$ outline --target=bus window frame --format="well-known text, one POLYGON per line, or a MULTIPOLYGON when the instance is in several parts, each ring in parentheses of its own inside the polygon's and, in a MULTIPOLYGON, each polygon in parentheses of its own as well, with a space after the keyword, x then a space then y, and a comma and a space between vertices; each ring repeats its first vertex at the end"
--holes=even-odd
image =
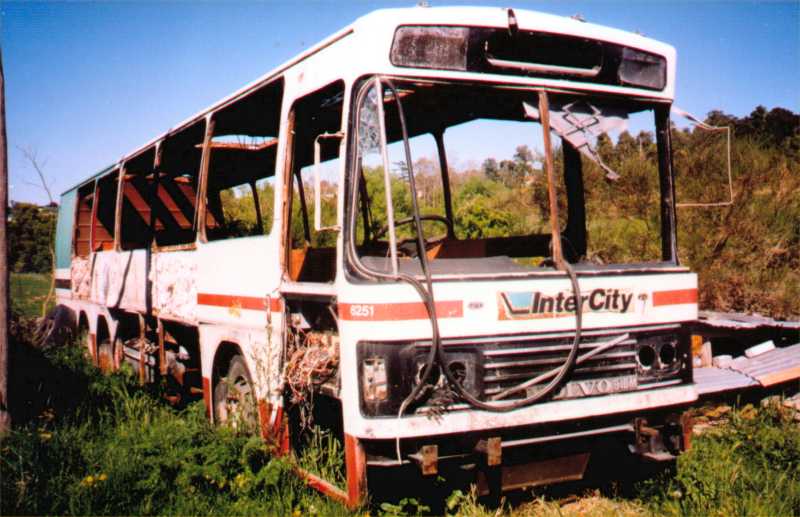
MULTIPOLYGON (((553 94, 599 95, 648 103, 653 111, 655 136, 658 152, 659 210, 661 231, 660 236, 662 251, 662 258, 658 263, 612 264, 612 268, 605 271, 590 269, 589 273, 600 273, 613 274, 618 271, 648 273, 687 269, 680 262, 677 250, 677 225, 674 186, 675 180, 671 145, 670 108, 671 102, 638 96, 591 93, 539 86, 511 86, 503 84, 492 84, 487 87, 532 89, 553 94)), ((352 136, 348 143, 345 170, 345 198, 351 205, 345 207, 342 229, 344 252, 344 273, 350 281, 395 282, 399 280, 384 277, 382 273, 372 270, 363 264, 357 250, 356 235, 359 190, 358 185, 358 127, 361 104, 375 77, 401 82, 423 81, 444 84, 471 84, 468 80, 406 76, 376 73, 363 75, 354 80, 350 96, 351 102, 348 112, 348 129, 352 136)), ((546 277, 561 274, 554 269, 543 269, 542 271, 487 273, 472 274, 449 277, 433 276, 433 281, 449 281, 493 279, 546 277)), ((564 177, 564 170, 559 175, 564 177)))
MULTIPOLYGON (((309 217, 301 171, 297 166, 296 151, 295 147, 297 141, 295 132, 297 108, 305 100, 340 83, 342 95, 338 131, 344 134, 339 146, 339 173, 336 204, 336 221, 340 228, 346 206, 342 210, 342 185, 346 180, 346 169, 349 158, 348 148, 346 144, 351 108, 347 101, 353 83, 340 76, 293 98, 287 112, 283 170, 281 181, 281 215, 282 219, 280 227, 280 271, 285 284, 312 284, 318 286, 332 286, 343 267, 339 245, 339 238, 334 245, 334 278, 326 282, 306 280, 295 280, 291 278, 292 224, 293 199, 296 192, 301 206, 300 215, 303 220, 304 236, 310 246, 313 223, 309 217), (293 182, 297 183, 296 191, 293 186, 293 182)), ((313 162, 306 166, 314 167, 313 162)))
POLYGON ((93 213, 95 201, 94 199, 97 183, 97 178, 93 178, 85 182, 75 188, 76 196, 76 201, 73 216, 72 241, 72 258, 86 258, 91 257, 92 251, 93 219, 93 214, 90 212, 90 223, 89 232, 88 251, 86 255, 82 255, 78 253, 79 220, 81 203, 85 196, 81 197, 81 191, 86 188, 91 184, 92 191, 91 192, 93 202, 92 209, 93 213))

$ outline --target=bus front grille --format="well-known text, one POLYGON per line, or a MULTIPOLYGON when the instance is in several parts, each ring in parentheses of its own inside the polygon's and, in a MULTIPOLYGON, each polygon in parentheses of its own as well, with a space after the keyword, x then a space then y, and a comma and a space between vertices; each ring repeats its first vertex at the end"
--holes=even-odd
MULTIPOLYGON (((552 374, 537 383, 502 397, 509 400, 524 398, 534 394, 546 386, 565 363, 572 348, 572 339, 567 338, 551 341, 498 343, 482 350, 482 394, 485 399, 489 399, 509 389, 548 373, 552 374)), ((553 395, 554 399, 571 398, 637 389, 637 359, 636 338, 628 338, 576 365, 553 395)), ((577 358, 586 355, 617 336, 609 335, 582 338, 577 358)))

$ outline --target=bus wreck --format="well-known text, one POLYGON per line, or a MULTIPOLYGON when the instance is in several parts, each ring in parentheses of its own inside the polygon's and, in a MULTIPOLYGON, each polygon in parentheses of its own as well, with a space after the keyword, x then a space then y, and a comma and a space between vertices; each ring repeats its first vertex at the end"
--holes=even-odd
POLYGON ((689 428, 682 413, 696 398, 687 324, 697 319, 697 276, 678 262, 669 114, 675 86, 675 50, 648 38, 569 19, 520 10, 489 8, 415 8, 374 12, 246 87, 178 125, 62 195, 57 232, 57 293, 60 309, 69 313, 94 362, 106 370, 130 363, 143 382, 164 381, 176 404, 202 399, 213 421, 253 427, 283 455, 299 450, 308 428, 327 426, 343 445, 346 487, 299 468, 312 486, 355 506, 373 489, 400 476, 466 476, 483 494, 582 477, 595 439, 611 436, 629 444, 631 452, 655 460, 671 459, 688 446, 689 428), (610 162, 602 147, 629 126, 650 134, 653 152, 640 152, 647 173, 632 184, 624 163, 610 162), (526 148, 507 176, 495 175, 491 162, 481 171, 468 164, 484 147, 491 152, 511 142, 526 148), (609 248, 611 228, 624 232, 634 225, 642 231, 640 255, 625 256, 609 248), (628 188, 652 189, 652 196, 635 219, 625 215, 628 188), (613 207, 594 201, 600 183, 619 198, 613 207))

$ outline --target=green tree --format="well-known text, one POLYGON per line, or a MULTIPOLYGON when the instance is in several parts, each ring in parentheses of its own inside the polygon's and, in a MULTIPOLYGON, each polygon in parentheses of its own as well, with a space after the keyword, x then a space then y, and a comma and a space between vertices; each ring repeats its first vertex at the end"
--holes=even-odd
POLYGON ((11 269, 16 272, 29 272, 46 273, 52 270, 52 249, 54 238, 56 215, 56 210, 54 206, 41 207, 28 203, 12 203, 8 223, 8 262, 11 269))

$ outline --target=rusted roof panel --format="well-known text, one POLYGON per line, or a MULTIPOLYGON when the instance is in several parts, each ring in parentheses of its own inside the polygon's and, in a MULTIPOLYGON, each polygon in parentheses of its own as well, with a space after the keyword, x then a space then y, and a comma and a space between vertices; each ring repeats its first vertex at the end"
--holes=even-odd
POLYGON ((698 313, 699 319, 699 323, 712 327, 730 329, 753 329, 764 328, 787 329, 800 329, 800 321, 781 321, 755 314, 731 313, 726 313, 710 311, 701 311, 698 313))
POLYGON ((741 373, 724 368, 710 367, 694 368, 694 379, 699 396, 716 394, 745 389, 750 387, 754 387, 759 385, 757 381, 741 373))
POLYGON ((772 350, 738 363, 731 364, 730 368, 756 380, 763 386, 767 387, 800 378, 800 343, 792 346, 772 350))
POLYGON ((753 387, 768 387, 785 382, 800 379, 800 343, 788 347, 778 348, 751 358, 747 358, 743 356, 737 358, 725 368, 709 367, 694 368, 694 378, 698 392, 701 396, 706 395, 723 393, 753 387))

